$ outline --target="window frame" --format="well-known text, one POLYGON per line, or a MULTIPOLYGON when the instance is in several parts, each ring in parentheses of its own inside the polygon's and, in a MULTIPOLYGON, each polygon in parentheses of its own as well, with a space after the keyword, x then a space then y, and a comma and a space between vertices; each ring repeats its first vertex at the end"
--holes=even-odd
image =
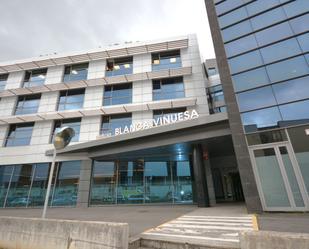
POLYGON ((82 109, 84 104, 85 92, 85 88, 81 88, 77 89, 69 89, 62 91, 60 91, 58 99, 57 109, 58 111, 75 110, 82 109), (70 97, 72 96, 76 96, 77 95, 82 95, 82 102, 74 102, 75 105, 77 103, 81 103, 81 107, 74 109, 68 109, 67 110, 66 105, 70 104, 74 104, 72 103, 69 103, 67 102, 70 97), (61 98, 64 97, 64 103, 61 103, 61 98), (64 108, 60 110, 59 108, 60 106, 64 106, 64 108), (73 94, 76 92, 80 92, 81 93, 73 94))

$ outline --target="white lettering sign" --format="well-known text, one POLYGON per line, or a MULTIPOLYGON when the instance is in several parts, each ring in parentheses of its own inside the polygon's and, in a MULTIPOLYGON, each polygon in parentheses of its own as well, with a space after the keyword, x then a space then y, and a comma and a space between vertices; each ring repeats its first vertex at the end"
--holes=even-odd
POLYGON ((156 119, 152 119, 151 121, 142 122, 138 122, 130 125, 131 126, 127 126, 116 128, 115 129, 115 136, 118 135, 125 134, 141 130, 143 130, 164 125, 171 124, 182 121, 195 119, 199 117, 199 115, 196 110, 191 110, 193 111, 188 111, 170 114, 162 115, 164 116, 156 119))

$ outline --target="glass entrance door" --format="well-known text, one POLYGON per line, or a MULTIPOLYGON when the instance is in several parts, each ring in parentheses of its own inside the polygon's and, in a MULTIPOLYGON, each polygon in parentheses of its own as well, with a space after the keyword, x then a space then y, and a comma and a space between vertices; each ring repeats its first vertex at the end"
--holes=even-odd
POLYGON ((290 146, 286 143, 279 143, 275 145, 261 146, 254 146, 250 148, 250 153, 253 164, 254 172, 264 211, 303 211, 308 210, 308 197, 305 190, 304 185, 297 162, 293 156, 290 146))

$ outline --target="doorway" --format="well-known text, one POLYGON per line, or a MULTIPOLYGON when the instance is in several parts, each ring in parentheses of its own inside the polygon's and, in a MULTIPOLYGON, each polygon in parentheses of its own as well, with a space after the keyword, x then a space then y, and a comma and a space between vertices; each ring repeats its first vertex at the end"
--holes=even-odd
POLYGON ((263 208, 266 211, 304 211, 308 210, 308 198, 306 194, 305 187, 299 167, 292 150, 288 142, 282 142, 274 144, 250 146, 250 156, 252 161, 253 169, 257 185, 263 208))

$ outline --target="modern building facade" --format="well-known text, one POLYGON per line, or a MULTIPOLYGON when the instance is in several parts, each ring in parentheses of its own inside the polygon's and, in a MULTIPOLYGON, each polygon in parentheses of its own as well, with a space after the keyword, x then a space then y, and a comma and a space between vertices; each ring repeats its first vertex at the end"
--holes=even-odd
POLYGON ((308 195, 309 191, 309 48, 309 1, 305 0, 205 0, 211 30, 224 94, 235 151, 247 205, 256 210, 275 211, 309 211, 308 195))
POLYGON ((64 126, 72 127, 76 134, 69 146, 57 153, 57 163, 53 178, 50 206, 82 206, 128 204, 149 204, 154 203, 211 205, 218 201, 242 201, 243 197, 221 85, 215 60, 209 60, 202 65, 195 34, 182 37, 149 42, 128 43, 76 54, 55 55, 5 63, 0 64, 0 145, 0 206, 5 208, 10 207, 38 207, 43 205, 49 171, 53 150, 52 142, 55 131, 64 126))

